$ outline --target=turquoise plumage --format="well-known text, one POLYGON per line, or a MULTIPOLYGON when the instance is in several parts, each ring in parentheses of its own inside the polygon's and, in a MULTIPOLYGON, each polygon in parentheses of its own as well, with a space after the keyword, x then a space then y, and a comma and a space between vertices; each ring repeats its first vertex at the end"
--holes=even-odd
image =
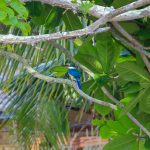
POLYGON ((68 68, 68 73, 70 77, 71 75, 71 78, 75 79, 80 90, 82 88, 80 79, 81 77, 81 72, 76 68, 71 66, 67 66, 68 68))

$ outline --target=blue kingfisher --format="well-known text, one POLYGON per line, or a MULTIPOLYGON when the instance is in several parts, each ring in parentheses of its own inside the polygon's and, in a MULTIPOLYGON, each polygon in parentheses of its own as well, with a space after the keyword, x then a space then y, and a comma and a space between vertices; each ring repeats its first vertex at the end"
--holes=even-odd
POLYGON ((74 64, 66 64, 67 69, 68 67, 68 73, 67 71, 68 75, 72 78, 70 79, 74 79, 77 83, 79 89, 81 89, 82 85, 81 87, 81 81, 80 80, 81 76, 81 72, 76 68, 74 64))

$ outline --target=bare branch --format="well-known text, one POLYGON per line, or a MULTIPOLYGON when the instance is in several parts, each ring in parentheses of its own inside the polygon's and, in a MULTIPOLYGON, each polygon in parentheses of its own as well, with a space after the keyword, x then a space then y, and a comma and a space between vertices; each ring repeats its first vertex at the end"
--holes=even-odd
MULTIPOLYGON (((80 37, 84 35, 90 35, 98 32, 98 33, 106 31, 110 30, 109 29, 109 27, 101 28, 99 30, 99 27, 105 24, 111 19, 116 16, 122 13, 124 13, 130 10, 135 9, 139 7, 143 6, 150 3, 150 1, 148 0, 139 0, 135 2, 134 2, 122 7, 112 11, 112 12, 106 15, 99 19, 89 26, 85 28, 84 29, 67 32, 60 32, 49 34, 40 35, 34 36, 16 36, 9 34, 11 35, 0 35, 0 43, 15 44, 19 44, 23 43, 28 44, 32 44, 44 41, 49 41, 59 39, 67 39, 76 37, 80 37)), ((54 2, 53 0, 52 2, 54 2)))
MULTIPOLYGON (((138 10, 133 10, 122 14, 115 17, 110 20, 112 21, 122 21, 138 19, 146 16, 150 16, 150 8, 148 7, 146 7, 146 8, 138 10)), ((60 7, 65 9, 69 9, 73 11, 74 12, 80 11, 79 8, 81 1, 82 0, 78 0, 78 4, 74 4, 70 1, 72 0, 32 0, 33 1, 37 1, 51 5, 60 7)), ((97 18, 103 17, 104 16, 112 12, 115 9, 112 7, 106 7, 97 5, 93 5, 95 6, 91 7, 88 13, 93 16, 97 18)), ((30 0, 20 0, 24 2, 29 2, 30 0)))
MULTIPOLYGON (((127 32, 116 22, 114 22, 112 23, 116 30, 120 32, 130 43, 131 46, 135 48, 134 49, 138 51, 140 53, 143 60, 149 72, 150 72, 150 63, 148 59, 146 58, 149 57, 150 59, 150 53, 143 50, 145 48, 135 39, 127 32)), ((128 45, 130 44, 128 43, 127 43, 128 45)))
POLYGON ((111 28, 107 27, 103 27, 105 28, 101 28, 96 31, 91 31, 90 29, 86 28, 79 30, 72 31, 68 32, 59 32, 55 33, 47 34, 32 36, 16 36, 11 34, 7 35, 0 35, 0 43, 7 44, 32 44, 34 45, 36 43, 46 41, 51 41, 59 39, 69 39, 77 37, 80 37, 86 35, 91 35, 97 33, 105 32, 109 30, 111 28))
POLYGON ((143 49, 148 50, 150 50, 150 47, 147 47, 143 46, 143 49))
POLYGON ((144 6, 148 4, 150 4, 150 0, 139 0, 135 2, 134 2, 119 8, 115 10, 111 11, 112 12, 108 14, 99 19, 89 26, 88 28, 92 30, 89 31, 94 31, 100 27, 102 25, 106 24, 108 22, 114 17, 121 14, 131 10, 135 9, 139 7, 144 6))
POLYGON ((56 6, 66 9, 70 10, 77 11, 78 8, 77 5, 72 3, 71 0, 21 0, 19 1, 26 2, 37 1, 47 4, 54 6, 56 6))
POLYGON ((3 56, 11 58, 16 60, 23 64, 26 70, 34 77, 40 79, 49 83, 55 83, 64 84, 69 86, 73 88, 74 88, 75 91, 82 97, 91 102, 93 102, 104 106, 109 107, 112 109, 117 109, 117 107, 116 106, 112 104, 95 98, 91 97, 78 88, 77 84, 76 83, 76 82, 66 79, 58 78, 51 77, 41 74, 28 65, 28 64, 27 60, 18 55, 14 53, 4 51, 0 51, 0 55, 4 55, 3 56))
MULTIPOLYGON (((144 133, 150 137, 150 133, 137 119, 131 114, 129 112, 125 112, 126 115, 140 128, 144 133)), ((124 108, 124 105, 119 102, 119 100, 118 100, 104 87, 101 88, 105 95, 109 98, 121 108, 124 108)))
POLYGON ((138 19, 145 17, 150 17, 150 6, 147 7, 142 9, 129 11, 129 12, 121 14, 121 15, 115 17, 110 21, 126 21, 138 19))

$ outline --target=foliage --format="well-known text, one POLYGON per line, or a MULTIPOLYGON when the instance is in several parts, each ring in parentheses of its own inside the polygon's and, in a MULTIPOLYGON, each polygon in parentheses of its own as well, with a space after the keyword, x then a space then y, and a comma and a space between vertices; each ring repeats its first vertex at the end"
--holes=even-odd
MULTIPOLYGON (((95 104, 91 105, 82 98, 71 88, 65 85, 47 83, 30 75, 24 68, 20 62, 0 55, 0 73, 1 83, 0 89, 7 94, 7 105, 5 105, 5 113, 16 116, 12 120, 17 121, 18 125, 17 133, 20 141, 23 145, 29 145, 38 137, 42 134, 45 142, 48 148, 52 147, 59 148, 58 140, 62 139, 64 145, 64 135, 66 139, 70 138, 69 124, 68 119, 68 108, 74 107, 94 113, 95 117, 92 121, 93 126, 99 127, 100 133, 100 137, 106 139, 111 139, 109 143, 104 147, 104 150, 148 150, 150 147, 150 140, 145 133, 126 116, 126 112, 129 112, 145 127, 150 131, 150 78, 149 73, 141 57, 135 50, 124 45, 109 32, 96 35, 68 40, 63 39, 55 42, 67 48, 66 51, 70 53, 76 61, 77 61, 88 70, 88 73, 82 69, 82 90, 87 94, 107 102, 113 103, 111 99, 106 96, 101 87, 106 87, 114 97, 116 97, 126 107, 114 111, 109 108, 95 104), (89 72, 94 75, 92 77, 89 72)), ((31 35, 45 34, 60 31, 68 31, 81 29, 96 20, 86 14, 94 4, 113 6, 117 8, 133 1, 133 0, 124 1, 108 0, 85 1, 80 4, 80 14, 75 14, 70 10, 65 10, 61 8, 51 6, 37 2, 29 2, 25 4, 17 0, 10 1, 4 0, 0 0, 0 22, 4 25, 4 29, 0 30, 1 34, 11 33, 16 35, 20 35, 20 29, 25 36, 31 33, 31 35)), ((62 53, 60 48, 56 48, 51 42, 43 42, 35 45, 27 45, 23 44, 17 45, 0 45, 0 51, 3 50, 16 53, 29 61, 30 66, 40 73, 48 76, 64 78, 67 71, 65 67, 65 63, 74 61, 69 59, 62 53)), ((123 22, 121 25, 132 35, 136 36, 137 39, 146 46, 149 46, 149 42, 150 38, 149 33, 150 20, 148 17, 147 20, 140 19, 130 22, 123 22)), ((72 1, 75 5, 78 1, 72 1)))
POLYGON ((24 7, 24 3, 22 3, 18 0, 11 0, 13 1, 5 0, 1 0, 0 3, 0 22, 6 25, 14 26, 19 28, 25 36, 26 35, 30 32, 30 26, 27 22, 28 12, 25 6, 24 7))

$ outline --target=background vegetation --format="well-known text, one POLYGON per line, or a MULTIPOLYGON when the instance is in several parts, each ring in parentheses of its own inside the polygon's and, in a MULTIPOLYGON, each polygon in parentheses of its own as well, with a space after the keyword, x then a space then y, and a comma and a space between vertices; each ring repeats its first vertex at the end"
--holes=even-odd
MULTIPOLYGON (((60 142, 65 143, 64 137, 67 139, 70 135, 70 128, 68 120, 68 106, 80 109, 94 114, 95 116, 92 121, 92 125, 98 127, 100 137, 106 139, 111 139, 109 143, 104 147, 104 150, 150 150, 150 75, 149 77, 150 69, 149 60, 150 20, 146 13, 144 17, 123 21, 119 24, 116 22, 111 22, 110 18, 103 26, 108 27, 109 31, 102 33, 97 33, 97 30, 92 33, 81 36, 75 36, 68 39, 64 37, 54 40, 45 39, 37 42, 31 40, 27 42, 20 42, 19 38, 31 35, 35 36, 49 34, 57 32, 61 34, 65 31, 75 31, 92 25, 98 19, 89 13, 91 8, 97 5, 112 8, 111 5, 116 9, 133 2, 137 3, 141 1, 127 0, 106 0, 84 1, 80 3, 75 0, 69 3, 75 8, 78 7, 77 13, 75 9, 67 9, 67 3, 63 5, 59 5, 51 0, 48 4, 37 1, 27 2, 23 3, 18 0, 0 0, 0 34, 1 39, 0 52, 0 89, 7 95, 3 100, 8 102, 4 105, 5 114, 9 114, 13 118, 8 121, 3 122, 2 126, 10 122, 15 120, 18 125, 17 131, 19 142, 24 145, 29 149, 31 144, 38 136, 44 135, 43 143, 44 147, 50 148, 54 147, 59 150, 60 142), (67 62, 75 64, 78 69, 82 72, 82 91, 76 89, 75 83, 67 79, 65 75, 67 70, 64 66, 67 62), (18 35, 18 43, 14 41, 10 34, 18 35), (96 100, 107 102, 100 106, 99 102, 95 103, 96 100), (38 73, 45 75, 43 79, 38 73), (110 102, 115 109, 110 107, 110 102), (57 5, 54 8, 53 4, 57 5)), ((143 5, 139 6, 141 10, 148 6, 149 1, 146 6, 143 1, 143 5)))

